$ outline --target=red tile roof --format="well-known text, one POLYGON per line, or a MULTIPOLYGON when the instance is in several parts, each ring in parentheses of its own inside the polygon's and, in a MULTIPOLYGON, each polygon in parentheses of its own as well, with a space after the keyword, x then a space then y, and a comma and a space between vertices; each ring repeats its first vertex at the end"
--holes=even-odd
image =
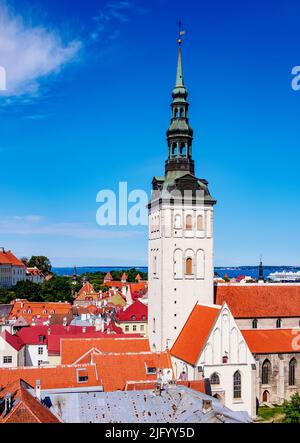
POLYGON ((62 338, 61 343, 61 358, 62 364, 72 364, 85 354, 93 349, 96 349, 102 353, 144 352, 150 352, 149 340, 144 338, 129 338, 126 334, 126 338, 87 338, 62 338))
POLYGON ((99 293, 96 292, 93 286, 90 282, 86 282, 79 291, 75 300, 76 301, 95 300, 96 302, 99 298, 99 293))
POLYGON ((215 323, 220 312, 220 308, 206 306, 197 304, 194 308, 175 342, 171 350, 172 355, 190 364, 195 365, 201 353, 212 328, 215 323))
POLYGON ((11 251, 3 251, 5 252, 0 252, 0 264, 9 264, 13 266, 19 266, 23 268, 25 268, 25 266, 23 262, 16 257, 14 255, 11 251))
POLYGON ((3 387, 10 383, 19 379, 20 378, 24 380, 32 386, 35 386, 36 380, 40 380, 42 390, 53 389, 83 387, 100 386, 100 381, 97 375, 96 367, 93 365, 81 364, 83 365, 62 365, 54 366, 32 367, 2 368, 0 368, 0 387, 3 387), (86 383, 78 382, 77 375, 77 369, 84 369, 87 371, 88 379, 86 383))
POLYGON ((39 401, 30 390, 33 388, 22 380, 20 379, 8 384, 0 393, 0 397, 4 399, 6 394, 11 394, 12 405, 11 409, 5 416, 3 412, 0 416, 0 423, 58 423, 61 421, 53 415, 50 410, 39 401))
POLYGON ((253 329, 249 330, 241 330, 249 348, 252 353, 262 354, 267 353, 291 353, 300 352, 300 343, 299 339, 300 335, 300 330, 284 329, 274 329, 270 330, 258 329, 253 329))
POLYGON ((127 321, 125 322, 132 321, 134 322, 139 321, 147 321, 148 317, 148 307, 143 303, 138 300, 136 300, 126 309, 118 313, 116 319, 118 321, 127 321))
POLYGON ((121 278, 121 280, 127 280, 128 277, 126 273, 124 271, 121 278))
POLYGON ((156 353, 140 353, 108 354, 98 355, 94 355, 93 360, 97 367, 99 377, 103 382, 104 390, 107 391, 124 390, 128 382, 153 381, 157 380, 157 374, 147 374, 147 367, 152 367, 164 369, 167 368, 172 370, 172 365, 170 355, 168 352, 156 353))
POLYGON ((112 276, 110 272, 107 272, 107 273, 104 278, 104 282, 107 281, 112 281, 113 280, 112 276))
POLYGON ((13 306, 9 316, 10 321, 15 317, 17 318, 21 316, 28 322, 31 323, 33 317, 37 317, 38 315, 41 317, 47 317, 50 315, 59 314, 67 316, 70 312, 73 306, 69 303, 49 302, 31 302, 25 299, 19 300, 20 301, 15 300, 11 302, 13 306))
POLYGON ((16 335, 14 335, 10 334, 7 330, 5 330, 1 333, 1 337, 16 350, 18 351, 23 348, 24 344, 24 343, 21 338, 16 335))
POLYGON ((221 305, 226 302, 235 318, 283 317, 300 317, 300 285, 296 285, 282 284, 283 285, 269 284, 262 285, 258 284, 234 285, 218 285, 215 287, 216 297, 216 304, 221 305))

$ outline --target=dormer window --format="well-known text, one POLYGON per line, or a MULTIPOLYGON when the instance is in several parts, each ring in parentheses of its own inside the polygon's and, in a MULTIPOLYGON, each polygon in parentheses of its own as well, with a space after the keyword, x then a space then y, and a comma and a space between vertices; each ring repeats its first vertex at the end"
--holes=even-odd
POLYGON ((81 368, 83 369, 79 368, 81 369, 77 369, 77 382, 80 383, 86 383, 88 380, 88 373, 87 369, 81 368))
POLYGON ((151 365, 151 366, 146 365, 146 374, 149 375, 155 375, 156 373, 156 367, 151 365))
POLYGON ((146 316, 144 315, 142 315, 142 320, 146 320, 146 316))
POLYGON ((46 314, 47 312, 47 310, 45 308, 43 311, 43 314, 46 314))
POLYGON ((134 315, 132 315, 131 318, 132 320, 136 320, 136 316, 134 315))
POLYGON ((279 317, 276 321, 276 328, 281 328, 282 324, 282 319, 280 318, 279 317))

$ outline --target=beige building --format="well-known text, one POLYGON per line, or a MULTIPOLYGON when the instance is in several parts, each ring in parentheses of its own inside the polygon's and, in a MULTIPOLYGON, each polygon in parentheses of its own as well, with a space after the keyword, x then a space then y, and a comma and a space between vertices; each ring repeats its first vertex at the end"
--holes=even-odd
POLYGON ((148 310, 147 306, 138 300, 134 301, 128 308, 118 313, 116 317, 116 324, 121 327, 124 333, 138 333, 147 336, 148 334, 148 310))

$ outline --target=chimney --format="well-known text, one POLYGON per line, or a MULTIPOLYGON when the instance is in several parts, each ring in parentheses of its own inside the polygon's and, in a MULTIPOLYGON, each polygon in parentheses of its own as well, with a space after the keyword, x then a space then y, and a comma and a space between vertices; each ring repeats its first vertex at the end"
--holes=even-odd
POLYGON ((5 251, 4 247, 0 247, 0 251, 1 253, 5 253, 5 251))
POLYGON ((47 331, 49 336, 51 333, 51 328, 49 327, 47 331))
POLYGON ((202 405, 202 412, 205 414, 213 410, 212 405, 212 400, 203 400, 202 405))
POLYGON ((40 380, 36 380, 35 391, 36 398, 40 401, 41 401, 41 384, 40 380))
POLYGON ((12 405, 11 393, 8 392, 5 396, 5 405, 4 416, 5 416, 10 412, 12 405))

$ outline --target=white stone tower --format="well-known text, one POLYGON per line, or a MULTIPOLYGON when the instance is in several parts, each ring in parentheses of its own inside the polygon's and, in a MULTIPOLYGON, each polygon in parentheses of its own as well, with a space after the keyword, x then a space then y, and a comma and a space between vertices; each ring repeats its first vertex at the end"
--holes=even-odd
POLYGON ((149 206, 149 236, 148 251, 149 285, 148 289, 149 301, 149 336, 151 348, 160 351, 171 347, 196 303, 213 304, 214 300, 213 287, 214 268, 213 255, 213 207, 216 202, 209 193, 207 180, 196 178, 194 171, 194 162, 192 158, 192 149, 193 131, 189 124, 188 113, 189 105, 187 101, 188 92, 184 84, 182 67, 181 42, 179 38, 178 60, 175 86, 172 93, 173 100, 171 106, 172 110, 171 123, 167 132, 168 152, 168 158, 165 164, 165 175, 160 177, 154 177, 152 183, 152 196, 149 206))

